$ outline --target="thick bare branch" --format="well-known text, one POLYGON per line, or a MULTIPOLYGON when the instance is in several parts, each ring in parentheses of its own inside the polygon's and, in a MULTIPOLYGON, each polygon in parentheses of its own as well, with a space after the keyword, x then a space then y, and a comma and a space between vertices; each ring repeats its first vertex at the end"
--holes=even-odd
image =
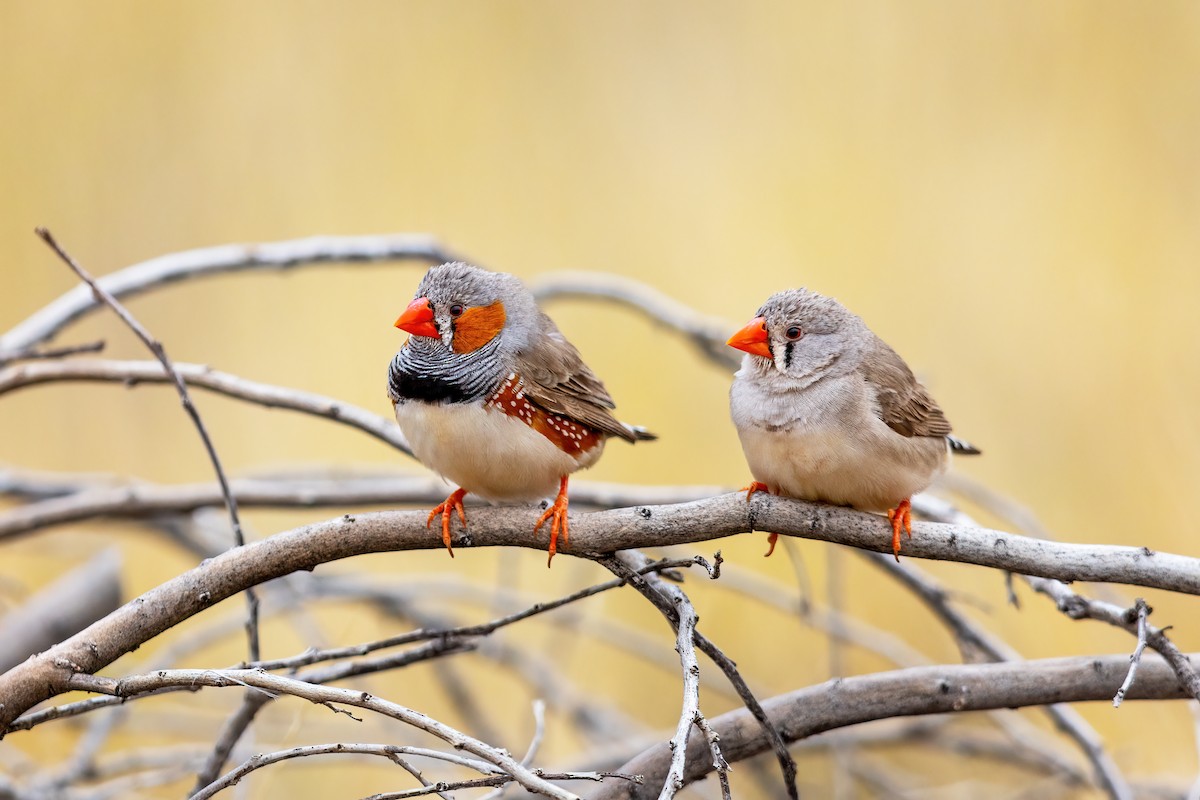
MULTIPOLYGON (((0 512, 0 540, 32 533, 44 528, 99 517, 135 518, 172 512, 181 514, 223 503, 219 486, 215 482, 166 486, 140 482, 119 486, 105 485, 66 495, 51 496, 44 500, 0 512)), ((232 479, 230 486, 240 505, 250 507, 296 508, 394 506, 402 504, 435 505, 445 498, 447 483, 436 477, 397 473, 389 475, 319 479, 232 479)), ((572 507, 610 508, 698 500, 723 491, 717 487, 647 487, 581 481, 572 485, 572 507)))
MULTIPOLYGON (((74 637, 0 676, 0 725, 5 726, 31 706, 64 690, 66 679, 75 672, 94 672, 165 630, 234 593, 297 570, 310 570, 320 564, 365 553, 437 548, 440 540, 426 529, 425 512, 387 511, 342 517, 298 528, 220 555, 143 595, 74 637)), ((753 529, 768 529, 787 535, 824 540, 880 552, 890 550, 890 525, 878 515, 758 494, 750 504, 739 492, 690 503, 667 506, 643 506, 576 515, 570 543, 561 551, 574 554, 612 553, 618 550, 708 540, 753 529)), ((1200 560, 1136 548, 1047 542, 985 529, 917 522, 906 555, 960 561, 1069 580, 1093 580, 1150 586, 1200 594, 1200 560)), ((517 546, 541 550, 546 543, 532 531, 537 508, 487 508, 473 513, 469 531, 456 530, 455 546, 517 546)))
MULTIPOLYGON (((763 703, 770 717, 788 741, 796 741, 821 732, 882 718, 1110 699, 1128 670, 1128 654, 1102 656, 914 668, 838 679, 769 699, 763 703)), ((660 743, 624 764, 619 771, 644 775, 644 787, 605 784, 587 795, 588 800, 650 800, 667 773, 671 757, 670 747, 660 743)), ((726 758, 734 763, 769 749, 761 726, 742 708, 711 720, 726 758)), ((1144 659, 1138 678, 1126 699, 1174 699, 1186 696, 1170 668, 1159 659, 1144 659)), ((691 782, 708 775, 712 765, 704 741, 692 741, 688 746, 686 781, 691 782)))
MULTIPOLYGON (((924 572, 907 564, 899 564, 879 554, 864 554, 871 563, 892 575, 903 586, 917 595, 954 635, 965 658, 991 660, 1001 662, 1018 662, 1023 659, 1016 650, 990 632, 983 629, 951 604, 947 592, 924 572)), ((1132 795, 1128 782, 1106 750, 1098 733, 1077 711, 1064 703, 1047 704, 1044 710, 1057 727, 1074 740, 1092 764, 1098 781, 1113 800, 1128 800, 1132 795)))
POLYGON ((105 550, 44 588, 24 604, 0 618, 0 672, 8 670, 32 654, 43 650, 81 630, 119 607, 121 602, 121 559, 117 550, 105 550))

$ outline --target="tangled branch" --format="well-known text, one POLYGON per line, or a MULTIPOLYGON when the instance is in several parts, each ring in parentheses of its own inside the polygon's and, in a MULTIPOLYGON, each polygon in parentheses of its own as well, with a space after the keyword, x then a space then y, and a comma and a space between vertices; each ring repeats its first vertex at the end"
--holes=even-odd
MULTIPOLYGON (((188 547, 210 560, 142 595, 0 675, 0 736, 141 698, 208 687, 241 687, 246 698, 206 751, 175 762, 145 757, 145 772, 112 778, 106 792, 178 779, 180 768, 199 771, 195 797, 209 797, 262 766, 300 757, 338 753, 389 757, 422 785, 374 797, 448 796, 450 789, 518 783, 543 797, 575 797, 557 782, 606 778, 587 798, 671 797, 683 786, 716 770, 728 798, 727 765, 773 749, 793 793, 795 767, 787 748, 820 732, 891 717, 1040 705, 1077 742, 1097 772, 1094 781, 1115 799, 1134 795, 1091 727, 1065 701, 1112 698, 1200 698, 1200 679, 1189 657, 1147 620, 1148 606, 1101 602, 1068 588, 1063 581, 1098 581, 1200 595, 1200 559, 1139 548, 1050 542, 1031 517, 1011 503, 997 512, 1029 537, 984 528, 932 496, 916 498, 914 509, 939 522, 917 522, 901 566, 873 555, 890 551, 890 526, 878 516, 759 494, 750 503, 717 487, 637 487, 580 482, 572 487, 572 541, 560 551, 607 565, 620 577, 469 626, 419 606, 418 591, 378 590, 365 583, 322 575, 270 584, 263 597, 296 596, 298 605, 336 596, 365 600, 419 629, 358 645, 313 647, 292 657, 258 659, 228 670, 154 669, 119 679, 97 675, 118 658, 238 592, 334 561, 372 553, 441 548, 440 539, 426 530, 424 512, 388 510, 314 522, 222 553, 220 540, 198 536, 197 510, 227 505, 282 507, 429 505, 444 498, 444 485, 431 478, 388 474, 343 476, 285 474, 226 480, 218 467, 218 482, 176 487, 75 475, 0 471, 0 490, 17 504, 0 512, 0 543, 69 522, 104 516, 188 531, 188 547), (697 611, 681 588, 648 574, 696 563, 691 559, 652 563, 631 549, 687 545, 755 530, 852 546, 921 598, 935 619, 953 633, 966 659, 1000 662, 916 667, 843 678, 758 702, 728 656, 699 631, 697 611), (623 736, 607 757, 627 779, 592 771, 547 772, 531 766, 546 730, 540 714, 528 755, 518 762, 501 749, 391 701, 327 684, 470 651, 507 665, 587 730, 601 727, 647 733, 577 691, 526 649, 488 637, 520 621, 631 582, 665 614, 674 631, 683 696, 670 744, 623 736), (1029 661, 954 607, 953 597, 913 565, 920 558, 996 568, 1018 576, 1072 618, 1101 620, 1138 636, 1134 655, 1029 661), (247 759, 242 739, 261 709, 281 695, 301 697, 347 714, 345 706, 416 726, 477 758, 395 744, 311 744, 247 759), (747 706, 711 719, 701 711, 701 690, 733 693, 702 682, 696 650, 710 656, 747 706), (429 781, 405 757, 428 755, 480 774, 457 782, 429 781), (102 693, 96 698, 34 710, 38 704, 75 689, 102 693), (219 777, 228 758, 243 758, 241 765, 219 777), (407 644, 413 648, 384 655, 378 651, 407 644)), ((199 365, 68 357, 101 349, 102 343, 48 349, 43 345, 109 296, 112 301, 173 283, 221 273, 333 262, 444 261, 453 257, 430 236, 320 237, 261 245, 232 245, 163 256, 75 288, 0 337, 0 393, 62 382, 175 383, 178 389, 200 388, 264 407, 289 409, 354 428, 405 454, 409 447, 390 419, 334 398, 257 382, 199 365)), ((682 336, 722 370, 737 363, 724 341, 728 323, 699 313, 641 283, 613 276, 564 272, 544 275, 530 286, 541 301, 569 298, 617 303, 682 336)), ((897 726, 879 741, 926 741, 963 754, 1016 754, 1029 767, 1078 784, 1087 771, 1034 744, 1035 725, 1005 729, 1006 742, 986 741, 961 732, 939 735, 934 724, 897 726)), ((456 547, 545 547, 533 531, 534 509, 480 508, 453 534, 456 547)), ((28 790, 0 775, 0 795, 26 800, 97 773, 95 756, 117 717, 92 725, 65 770, 28 790)), ((875 639, 871 629, 836 608, 819 612, 810 606, 799 616, 835 639, 861 643, 875 639)), ((456 709, 491 734, 450 660, 438 672, 456 709)), ((912 648, 893 642, 870 649, 912 662, 912 648)), ((859 779, 886 789, 887 778, 856 766, 859 779)), ((494 608, 501 593, 489 590, 478 603, 494 608)), ((1000 504, 992 494, 975 492, 976 502, 1000 504)), ((843 738, 870 742, 867 728, 843 738)), ((648 663, 669 664, 669 653, 656 653, 648 663)), ((630 652, 641 641, 619 633, 630 652)))

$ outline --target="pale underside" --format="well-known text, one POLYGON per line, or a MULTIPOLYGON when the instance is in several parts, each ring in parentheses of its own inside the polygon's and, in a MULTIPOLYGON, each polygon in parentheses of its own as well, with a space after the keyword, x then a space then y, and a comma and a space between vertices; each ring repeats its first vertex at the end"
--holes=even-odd
POLYGON ((469 492, 491 502, 531 502, 556 495, 561 477, 592 465, 603 451, 603 440, 577 458, 562 451, 554 443, 519 419, 484 407, 483 403, 437 404, 407 402, 395 405, 396 419, 417 458, 430 469, 469 492))
POLYGON ((807 500, 850 506, 867 511, 884 512, 925 488, 945 469, 948 459, 948 444, 943 436, 903 436, 880 419, 874 397, 855 378, 831 379, 797 392, 771 392, 738 375, 731 393, 731 407, 745 456, 754 479, 767 485, 770 492, 807 500))

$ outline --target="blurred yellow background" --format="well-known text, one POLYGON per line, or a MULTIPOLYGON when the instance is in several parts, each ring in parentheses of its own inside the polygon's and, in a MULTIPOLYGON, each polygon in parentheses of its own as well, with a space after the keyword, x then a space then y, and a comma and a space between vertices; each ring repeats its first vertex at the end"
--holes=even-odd
MULTIPOLYGON (((430 232, 451 250, 528 279, 566 267, 638 278, 701 312, 742 324, 771 292, 800 284, 840 298, 904 356, 983 458, 957 461, 961 472, 1029 506, 1062 539, 1195 553, 1200 376, 1200 6, 1190 2, 766 3, 106 2, 27 3, 0 1, 0 331, 8 329, 76 283, 31 231, 44 224, 94 273, 103 274, 156 255, 205 245, 331 234, 430 232)), ((391 327, 424 269, 409 263, 225 276, 161 289, 128 304, 174 358, 341 398, 386 415, 385 364, 404 337, 391 327)), ((698 357, 683 340, 622 309, 564 300, 548 309, 616 397, 622 418, 657 431, 660 442, 631 449, 616 442, 584 480, 739 486, 749 478, 726 409, 729 375, 698 357)), ((209 480, 209 464, 169 389, 67 385, 29 389, 0 399, 0 462, 45 470, 98 471, 168 482, 209 480)), ((407 467, 389 448, 343 427, 197 393, 199 408, 234 475, 290 463, 407 467)), ((771 695, 829 676, 825 639, 792 620, 764 612, 749 626, 734 594, 696 595, 703 627, 771 695)), ((190 555, 128 527, 89 523, 0 545, 0 575, 31 590, 120 536, 131 597, 190 566, 190 555)), ((974 613, 1028 657, 1128 651, 1131 638, 1096 624, 1071 622, 1027 592, 1021 610, 1006 607, 1001 576, 950 564, 928 568, 988 604, 974 613)), ((1185 786, 1198 769, 1186 705, 1082 706, 1131 777, 1163 776, 1185 786)), ((521 570, 507 579, 545 600, 603 578, 595 568, 561 560, 546 574, 537 555, 465 551, 452 563, 439 553, 372 557, 347 566, 404 581, 412 572, 470 574, 485 588, 503 570, 521 570)), ((587 641, 577 641, 562 666, 658 731, 674 728, 679 675, 615 657, 593 675, 587 641)), ((851 558, 844 562, 846 607, 942 661, 957 658, 953 645, 918 606, 851 558)), ((313 766, 264 770, 249 782, 255 798, 306 788, 351 796, 381 789, 313 766)), ((635 625, 670 655, 668 627, 637 597, 598 598, 584 612, 635 625)), ((121 324, 102 312, 73 327, 58 343, 107 339, 106 357, 146 357, 121 324)), ((1184 650, 1200 649, 1195 599, 1147 596, 1184 650)), ((324 620, 331 643, 351 643, 399 631, 350 607, 324 620)), ((788 560, 761 561, 762 535, 719 543, 729 560, 791 585, 788 560)), ((52 761, 68 727, 0 742, 52 761)), ((255 537, 333 514, 248 513, 255 537)), ((267 655, 295 653, 308 644, 284 626, 266 631, 267 655)), ((513 751, 522 751, 530 724, 526 699, 512 699, 513 751)), ((429 688, 409 690, 379 680, 396 701, 423 709, 429 688)), ((821 590, 829 547, 800 547, 821 590)), ((828 765, 810 762, 806 788, 825 792, 828 765)), ((850 653, 846 673, 885 668, 877 659, 850 653)), ((236 641, 200 663, 216 667, 240 658, 236 641)), ((212 723, 238 700, 213 693, 212 723)), ((711 693, 710 715, 735 704, 711 693)), ((704 662, 706 688, 723 680, 704 662)), ((529 645, 555 652, 552 636, 529 645)))

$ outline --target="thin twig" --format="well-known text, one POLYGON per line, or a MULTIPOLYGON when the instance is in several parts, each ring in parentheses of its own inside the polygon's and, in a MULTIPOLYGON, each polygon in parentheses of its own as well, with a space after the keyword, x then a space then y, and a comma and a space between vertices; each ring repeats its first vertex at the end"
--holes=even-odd
MULTIPOLYGON (((737 669, 735 663, 699 631, 694 631, 693 636, 696 646, 718 665, 738 694, 743 703, 762 729, 779 762, 788 796, 794 800, 799 797, 796 785, 796 766, 788 751, 781 735, 768 718, 761 704, 737 669)), ((635 551, 628 551, 597 559, 600 563, 618 575, 629 579, 630 585, 650 601, 664 616, 675 629, 679 623, 678 610, 671 598, 679 590, 653 575, 635 576, 632 572, 644 565, 647 559, 644 555, 635 551)))
MULTIPOLYGON (((163 345, 149 333, 115 297, 99 285, 95 278, 60 246, 47 228, 37 228, 36 233, 82 281, 90 287, 96 300, 108 305, 146 346, 171 376, 182 405, 194 425, 207 453, 221 488, 230 518, 236 546, 244 546, 245 542, 235 498, 229 488, 229 483, 214 445, 202 420, 190 397, 186 384, 168 356, 163 345)), ((258 599, 253 590, 248 588, 246 592, 248 611, 246 629, 251 660, 259 660, 258 599)))
POLYGON ((147 383, 173 382, 178 376, 185 384, 271 408, 282 408, 326 418, 358 429, 406 453, 410 452, 406 441, 392 420, 348 403, 310 392, 253 381, 199 364, 173 363, 173 372, 152 361, 111 360, 105 359, 79 359, 75 360, 18 364, 0 369, 0 394, 45 383, 82 381, 118 383, 126 387, 147 383))
POLYGON ((117 680, 79 674, 72 679, 71 688, 129 697, 168 686, 251 687, 276 695, 291 695, 317 704, 347 706, 368 710, 399 721, 437 737, 454 747, 472 753, 512 776, 529 790, 542 793, 557 800, 574 800, 575 796, 548 782, 520 764, 503 751, 484 743, 432 718, 395 703, 361 691, 319 685, 302 680, 251 670, 181 670, 177 669, 132 676, 117 680))
POLYGON ((588 272, 561 271, 542 275, 530 284, 530 291, 541 301, 568 298, 609 301, 631 308, 652 322, 684 335, 707 359, 726 368, 735 369, 741 360, 740 355, 724 344, 733 327, 726 320, 701 314, 643 282, 612 274, 588 272))
POLYGON ((545 732, 545 715, 546 705, 544 700, 536 698, 532 704, 532 712, 534 720, 534 732, 526 751, 521 760, 522 765, 528 766, 533 763, 542 744, 545 732))
POLYGON ((198 793, 214 783, 235 747, 260 711, 270 703, 273 698, 253 690, 247 690, 243 695, 242 701, 235 712, 226 719, 219 732, 208 755, 198 771, 193 786, 192 793, 198 793))
MULTIPOLYGON (((1189 660, 1166 635, 1165 630, 1149 624, 1144 618, 1142 608, 1145 604, 1140 599, 1132 608, 1124 608, 1104 601, 1088 598, 1073 591, 1061 582, 1039 578, 1025 577, 1026 582, 1037 592, 1053 599, 1058 609, 1072 619, 1091 619, 1101 621, 1137 634, 1139 647, 1136 653, 1141 651, 1143 644, 1161 655, 1176 673, 1182 687, 1195 698, 1200 700, 1200 676, 1189 660)), ((1146 606, 1145 615, 1150 611, 1146 606)))
MULTIPOLYGON (((1200 702, 1190 702, 1189 707, 1193 721, 1193 730, 1194 746, 1196 747, 1198 755, 1200 755, 1200 702)), ((1186 796, 1186 800, 1200 800, 1200 775, 1199 773, 1189 788, 1186 796)))
POLYGON ((671 598, 675 608, 676 647, 682 667, 682 700, 679 720, 671 740, 672 754, 671 764, 658 800, 671 800, 683 786, 684 761, 686 756, 688 739, 693 725, 701 715, 699 703, 700 673, 694 646, 694 636, 698 617, 690 601, 683 592, 676 590, 671 598))
MULTIPOLYGON (((415 631, 380 641, 347 647, 308 652, 288 659, 243 665, 239 668, 268 669, 292 669, 319 662, 366 654, 380 649, 423 640, 435 639, 431 646, 376 660, 337 664, 323 670, 304 672, 299 677, 313 683, 322 683, 354 675, 394 668, 420 660, 458 651, 468 646, 463 640, 487 635, 504 626, 622 585, 623 581, 617 580, 588 588, 551 602, 539 603, 525 610, 485 624, 415 631)), ((212 782, 228 757, 230 751, 255 715, 269 699, 257 693, 249 693, 239 712, 230 718, 218 739, 212 755, 197 780, 197 789, 212 782)), ((640 572, 658 571, 695 565, 696 559, 664 560, 648 565, 640 572)))
MULTIPOLYGON (((364 798, 361 800, 402 800, 455 790, 512 784, 513 778, 505 775, 449 782, 443 781, 418 789, 395 792, 377 793, 364 798)), ((640 776, 627 775, 616 773, 572 772, 556 773, 540 772, 541 776, 550 780, 573 780, 602 781, 607 778, 617 778, 634 783, 640 783, 640 776)))
POLYGON ((697 715, 695 723, 708 743, 711 756, 713 761, 712 766, 718 777, 722 795, 722 800, 732 800, 730 783, 728 773, 732 769, 719 747, 720 737, 705 716, 697 715))
MULTIPOLYGON (((384 744, 346 743, 325 744, 301 746, 286 750, 256 755, 224 775, 190 794, 189 800, 207 800, 223 790, 237 784, 245 777, 255 770, 290 759, 332 754, 380 756, 394 761, 398 755, 413 755, 439 760, 486 773, 495 773, 497 768, 486 762, 461 757, 453 754, 425 748, 384 744)), ((503 775, 507 779, 511 780, 511 776, 503 775)))
POLYGON ((0 358, 0 366, 19 361, 47 360, 58 359, 83 353, 93 353, 102 351, 106 345, 104 339, 91 342, 48 349, 32 349, 14 353, 0 358))
POLYGON ((1147 616, 1150 610, 1143 598, 1137 598, 1135 602, 1137 621, 1137 642, 1134 650, 1130 657, 1130 666, 1126 677, 1113 699, 1113 706, 1119 708, 1125 696, 1135 679, 1137 670, 1140 664, 1142 655, 1147 645, 1147 616))
MULTIPOLYGON (((546 705, 543 699, 535 699, 532 705, 532 711, 534 719, 534 731, 529 745, 520 763, 527 767, 532 764, 541 746, 545 731, 545 715, 546 705)), ((508 788, 512 786, 510 782, 480 797, 479 800, 498 800, 506 794, 508 788)))
MULTIPOLYGON (((592 586, 551 601, 539 602, 524 610, 481 624, 460 626, 444 629, 416 630, 381 640, 350 646, 309 651, 289 658, 243 664, 235 668, 259 669, 268 671, 294 668, 324 661, 367 654, 374 651, 419 641, 486 636, 499 629, 536 615, 548 612, 578 601, 626 585, 626 579, 617 579, 592 586)), ((635 571, 638 575, 696 565, 695 559, 667 559, 648 564, 635 571)))

